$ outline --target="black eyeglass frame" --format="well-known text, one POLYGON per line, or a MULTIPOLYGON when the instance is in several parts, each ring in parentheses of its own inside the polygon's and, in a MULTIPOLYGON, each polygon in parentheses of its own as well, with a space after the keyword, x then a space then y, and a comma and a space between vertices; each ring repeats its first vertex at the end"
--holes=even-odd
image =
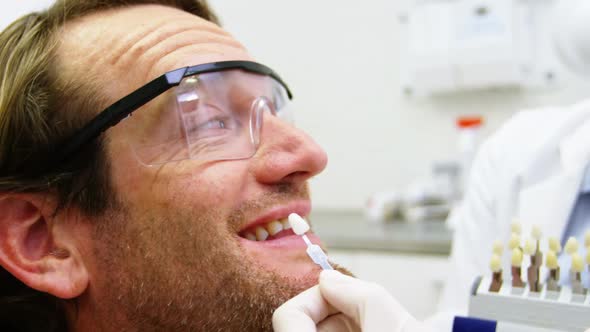
POLYGON ((71 136, 60 146, 54 151, 52 166, 54 167, 76 153, 86 145, 107 130, 117 124, 122 120, 147 103, 173 87, 178 86, 184 78, 205 73, 216 72, 234 69, 241 69, 250 72, 270 76, 282 85, 285 89, 289 98, 293 98, 291 91, 283 80, 273 70, 266 66, 256 62, 248 61, 221 61, 219 62, 207 63, 189 67, 185 67, 170 71, 160 76, 122 98, 105 109, 84 126, 71 136))

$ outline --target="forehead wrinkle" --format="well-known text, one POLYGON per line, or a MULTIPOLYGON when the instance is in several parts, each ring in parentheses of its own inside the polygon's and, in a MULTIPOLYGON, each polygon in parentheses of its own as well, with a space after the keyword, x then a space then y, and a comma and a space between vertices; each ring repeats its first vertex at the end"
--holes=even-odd
MULTIPOLYGON (((179 39, 186 38, 182 35, 190 35, 198 32, 200 38, 206 40, 207 33, 213 36, 218 36, 221 38, 232 39, 230 35, 212 23, 205 21, 200 22, 192 18, 177 19, 173 21, 167 20, 163 20, 153 23, 149 28, 144 29, 128 42, 122 43, 119 53, 114 55, 114 64, 119 64, 126 66, 130 64, 148 56, 156 50, 165 45, 172 43, 179 39)), ((193 43, 201 40, 193 37, 193 43)))
POLYGON ((240 47, 228 47, 223 50, 219 49, 218 44, 209 43, 207 44, 200 44, 198 45, 190 44, 180 48, 176 48, 174 51, 169 53, 161 58, 154 58, 148 76, 146 76, 146 80, 161 75, 170 70, 190 66, 198 65, 205 62, 201 61, 188 63, 185 60, 189 57, 183 56, 177 56, 177 54, 207 54, 208 56, 217 55, 218 57, 213 61, 236 60, 248 60, 253 61, 251 57, 240 47), (238 54, 241 56, 234 56, 228 57, 225 55, 230 54, 238 54), (188 52, 191 48, 194 50, 192 52, 188 52))
POLYGON ((187 54, 192 55, 205 54, 209 56, 216 55, 222 56, 228 53, 237 54, 246 53, 241 45, 228 43, 223 40, 216 40, 212 39, 209 41, 196 44, 190 41, 186 41, 181 44, 167 45, 165 49, 154 51, 155 54, 146 54, 146 58, 150 61, 146 64, 146 68, 150 68, 146 73, 145 82, 163 74, 168 71, 187 66, 199 65, 201 63, 186 63, 187 54), (220 42, 224 42, 223 50, 219 47, 220 42), (160 54, 163 56, 158 57, 160 54))
POLYGON ((97 68, 104 72, 108 67, 108 56, 104 56, 107 50, 100 46, 103 42, 111 43, 115 42, 115 38, 106 34, 102 34, 103 30, 95 30, 81 29, 80 23, 81 19, 79 21, 69 22, 60 28, 56 36, 58 42, 58 46, 56 52, 56 65, 61 76, 68 77, 69 74, 73 77, 80 73, 98 75, 97 68))
POLYGON ((136 44, 140 42, 147 36, 153 32, 158 29, 158 25, 154 23, 149 29, 145 30, 133 30, 126 34, 125 38, 120 39, 118 44, 115 48, 111 53, 112 58, 111 60, 111 64, 114 65, 118 64, 125 56, 136 44))

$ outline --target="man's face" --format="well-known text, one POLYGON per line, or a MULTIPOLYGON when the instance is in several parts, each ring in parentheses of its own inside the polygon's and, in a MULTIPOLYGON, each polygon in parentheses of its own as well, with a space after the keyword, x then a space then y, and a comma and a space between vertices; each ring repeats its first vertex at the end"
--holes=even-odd
MULTIPOLYGON (((142 128, 130 128, 123 122, 107 131, 107 148, 112 170, 112 182, 123 209, 107 213, 109 217, 91 221, 94 225, 88 248, 84 249, 91 278, 89 287, 82 301, 107 328, 120 328, 127 324, 139 330, 269 330, 272 311, 285 300, 316 283, 319 269, 306 255, 304 241, 293 235, 272 240, 254 241, 245 238, 245 232, 255 233, 256 226, 263 227, 270 222, 286 218, 292 211, 306 217, 311 209, 307 184, 308 179, 324 169, 327 159, 325 152, 300 130, 270 115, 265 115, 260 146, 251 159, 200 163, 189 160, 169 163, 159 167, 146 167, 137 161, 127 142, 128 133, 142 128)), ((139 6, 94 14, 66 26, 58 55, 63 74, 93 80, 112 102, 163 73, 180 67, 222 60, 252 60, 244 48, 219 27, 176 9, 158 6, 139 6)), ((133 115, 140 117, 144 110, 140 109, 133 115)))

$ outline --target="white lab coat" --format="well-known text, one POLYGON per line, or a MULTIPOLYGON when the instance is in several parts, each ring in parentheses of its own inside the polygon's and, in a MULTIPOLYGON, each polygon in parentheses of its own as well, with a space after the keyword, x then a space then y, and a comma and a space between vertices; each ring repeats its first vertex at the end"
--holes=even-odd
MULTIPOLYGON (((545 236, 554 236, 561 239, 565 230, 570 213, 576 200, 586 165, 590 162, 590 100, 572 106, 548 108, 519 112, 482 145, 474 162, 464 203, 451 216, 449 222, 456 227, 451 253, 449 273, 439 305, 440 313, 431 320, 442 331, 450 331, 453 315, 466 315, 471 286, 476 276, 491 274, 489 265, 494 240, 499 240, 507 244, 510 237, 510 228, 513 218, 519 218, 523 228, 523 239, 530 237, 532 225, 540 225, 545 236)), ((505 249, 503 257, 504 280, 510 280, 510 251, 505 249)), ((542 241, 542 247, 547 248, 547 241, 542 241)))

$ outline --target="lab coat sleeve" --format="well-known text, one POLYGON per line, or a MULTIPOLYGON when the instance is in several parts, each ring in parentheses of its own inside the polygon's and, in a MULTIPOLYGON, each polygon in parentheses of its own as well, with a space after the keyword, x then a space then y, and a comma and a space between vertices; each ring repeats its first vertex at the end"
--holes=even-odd
POLYGON ((512 214, 510 206, 514 200, 517 169, 528 160, 538 147, 540 135, 545 131, 543 126, 550 127, 551 120, 558 114, 557 109, 546 109, 520 112, 501 127, 498 131, 482 144, 473 163, 464 201, 450 216, 449 223, 455 227, 448 271, 438 306, 437 314, 426 320, 440 331, 452 331, 453 316, 467 314, 470 290, 476 277, 489 272, 488 264, 491 257, 493 242, 509 230, 512 214))
POLYGON ((475 278, 486 268, 490 249, 488 245, 489 240, 485 235, 494 230, 495 218, 494 213, 495 186, 494 184, 497 165, 494 159, 495 140, 491 138, 482 145, 474 161, 467 192, 463 204, 453 211, 448 222, 456 226, 455 227, 448 272, 438 307, 438 313, 426 321, 440 331, 451 331, 453 318, 456 315, 466 315, 469 295, 471 286, 475 278))

